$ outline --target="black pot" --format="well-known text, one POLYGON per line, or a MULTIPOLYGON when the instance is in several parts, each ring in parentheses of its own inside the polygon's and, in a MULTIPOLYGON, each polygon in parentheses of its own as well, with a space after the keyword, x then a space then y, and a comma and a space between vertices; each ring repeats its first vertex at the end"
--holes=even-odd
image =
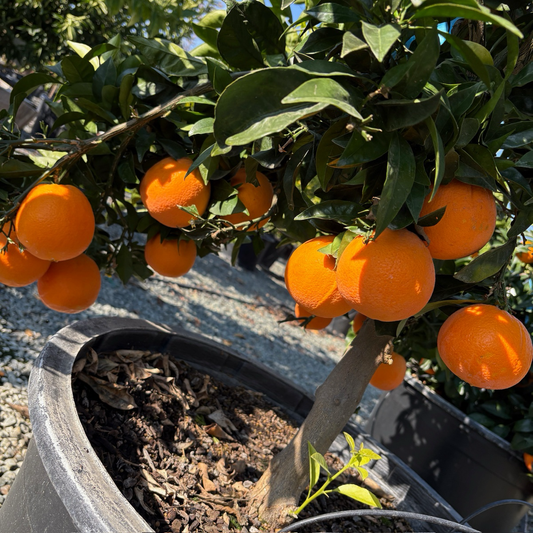
MULTIPOLYGON (((487 504, 502 499, 518 499, 533 502, 533 486, 530 482, 521 456, 513 450, 507 442, 467 416, 415 379, 407 377, 403 384, 382 397, 370 417, 365 430, 404 461, 455 508, 465 517, 487 504)), ((499 533, 510 532, 518 523, 528 509, 523 505, 508 505, 492 509, 469 521, 471 526, 486 533, 499 533)))
MULTIPOLYGON (((29 407, 33 430, 33 438, 22 467, 0 511, 0 533, 145 533, 153 531, 122 495, 92 449, 78 417, 71 389, 71 370, 77 356, 84 353, 91 347, 97 350, 133 349, 158 351, 168 353, 230 384, 241 385, 263 393, 300 422, 310 410, 313 400, 300 388, 259 363, 250 361, 222 345, 185 331, 176 331, 141 320, 118 318, 100 318, 76 323, 61 330, 46 344, 32 371, 29 386, 29 407)), ((395 497, 397 510, 417 512, 454 520, 462 519, 443 499, 400 460, 363 432, 359 426, 350 423, 346 429, 355 439, 376 451, 383 458, 370 465, 370 478, 395 497)), ((344 438, 340 436, 331 448, 346 461, 349 455, 344 438)), ((414 531, 450 531, 420 522, 413 522, 414 531)))

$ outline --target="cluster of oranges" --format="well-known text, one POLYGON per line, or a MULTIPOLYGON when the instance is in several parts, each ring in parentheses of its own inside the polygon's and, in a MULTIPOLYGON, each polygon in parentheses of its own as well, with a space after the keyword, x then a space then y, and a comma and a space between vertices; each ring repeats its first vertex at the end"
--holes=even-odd
MULTIPOLYGON (((21 202, 14 221, 5 224, 0 235, 0 246, 4 253, 0 253, 0 283, 14 287, 26 286, 36 281, 39 296, 44 304, 54 310, 67 313, 76 313, 88 308, 97 300, 101 282, 99 269, 94 260, 84 254, 93 239, 95 228, 95 219, 90 203, 84 194, 74 186, 57 184, 40 184, 33 188, 21 202)), ((205 184, 199 171, 195 170, 186 176, 192 162, 188 157, 177 160, 166 158, 151 167, 144 176, 140 188, 141 198, 150 215, 162 224, 171 228, 187 227, 195 217, 180 208, 194 206, 200 216, 205 212, 210 198, 210 184, 205 184)), ((145 244, 145 260, 152 269, 163 276, 178 277, 189 271, 195 262, 197 250, 194 240, 163 239, 159 233, 145 244)), ((231 186, 238 188, 238 198, 249 212, 220 217, 232 224, 246 223, 263 216, 272 204, 273 190, 268 178, 259 172, 255 173, 259 186, 246 182, 246 172, 242 168, 231 178, 231 186)), ((266 218, 246 228, 250 231, 260 228, 267 222, 266 218)))
MULTIPOLYGON (((147 171, 141 182, 140 191, 142 202, 151 216, 165 226, 172 228, 185 228, 196 218, 181 207, 190 208, 194 206, 200 217, 204 214, 209 202, 211 190, 210 182, 205 183, 197 169, 186 175, 193 162, 187 158, 178 159, 165 158, 154 165, 147 171)), ((196 257, 196 245, 191 240, 162 239, 159 234, 149 240, 145 248, 145 260, 154 271, 164 276, 177 277, 187 273, 192 267, 196 257)), ((246 223, 263 216, 270 208, 273 197, 273 188, 268 178, 259 172, 255 173, 258 185, 246 182, 246 170, 242 168, 231 178, 230 185, 237 188, 238 198, 248 211, 219 217, 233 224, 246 223)), ((266 224, 268 218, 248 226, 247 231, 254 231, 266 224)))
POLYGON ((70 185, 48 184, 40 184, 31 190, 21 202, 13 224, 9 222, 5 224, 0 235, 0 244, 5 250, 0 256, 0 282, 8 286, 19 287, 28 285, 36 281, 39 295, 43 303, 52 309, 68 313, 75 313, 87 308, 95 302, 100 288, 100 275, 98 266, 91 258, 83 253, 91 243, 95 229, 95 221, 92 209, 88 200, 80 190, 70 185))
MULTIPOLYGON (((445 207, 444 214, 438 223, 425 229, 429 244, 407 229, 394 230, 386 229, 376 239, 367 241, 361 236, 355 237, 346 247, 338 259, 319 251, 334 241, 334 236, 320 236, 303 243, 294 252, 286 265, 285 280, 288 291, 307 316, 323 317, 328 319, 345 314, 350 308, 357 311, 354 331, 358 330, 366 317, 385 322, 401 321, 418 313, 426 306, 433 292, 435 283, 434 259, 446 260, 457 259, 474 254, 489 241, 495 229, 496 207, 491 191, 454 180, 440 187, 432 200, 429 194, 424 201, 421 217, 445 207)), ((452 372, 473 386, 494 389, 508 388, 519 382, 529 370, 533 357, 533 347, 529 333, 522 323, 508 313, 493 306, 484 304, 469 306, 451 315, 445 322, 438 335, 438 349, 443 360, 452 372)), ((380 365, 371 383, 386 391, 402 382, 405 372, 405 361, 399 354, 392 354, 393 365, 380 365)))

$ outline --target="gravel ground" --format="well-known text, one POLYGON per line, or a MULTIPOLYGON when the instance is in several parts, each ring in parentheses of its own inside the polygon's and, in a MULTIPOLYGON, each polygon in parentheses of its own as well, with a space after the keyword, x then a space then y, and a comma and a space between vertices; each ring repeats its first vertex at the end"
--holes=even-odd
MULTIPOLYGON (((342 355, 345 346, 343 337, 324 332, 305 331, 292 323, 278 324, 294 306, 281 278, 285 265, 279 261, 272 266, 273 276, 259 270, 252 272, 230 266, 228 253, 218 257, 212 255, 197 260, 192 271, 177 280, 155 276, 144 282, 132 282, 125 288, 117 278, 102 277, 102 287, 97 303, 85 312, 75 315, 61 314, 48 309, 37 299, 35 286, 17 289, 0 286, 0 506, 21 465, 31 434, 31 428, 23 406, 27 406, 27 383, 33 362, 50 336, 66 325, 75 321, 100 316, 120 316, 144 319, 173 326, 178 326, 220 342, 253 359, 257 359, 313 393, 342 355)), ((369 386, 361 407, 361 421, 367 417, 379 396, 379 391, 369 386)))

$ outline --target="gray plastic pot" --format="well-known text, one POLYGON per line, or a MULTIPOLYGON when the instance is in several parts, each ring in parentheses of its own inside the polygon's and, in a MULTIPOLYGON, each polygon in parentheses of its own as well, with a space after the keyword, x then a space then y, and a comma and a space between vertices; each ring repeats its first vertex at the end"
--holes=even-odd
MULTIPOLYGON (((230 384, 238 384, 263 393, 297 420, 302 420, 311 408, 313 400, 300 388, 258 362, 252 362, 222 345, 185 331, 173 331, 166 327, 140 320, 120 318, 99 318, 76 323, 61 330, 46 344, 32 371, 29 386, 29 407, 33 430, 33 438, 22 467, 0 511, 0 533, 147 533, 153 531, 122 495, 97 457, 85 434, 77 414, 71 387, 71 370, 76 357, 91 347, 97 350, 133 349, 148 350, 168 353, 230 384)), ((363 441, 384 458, 371 464, 370 477, 394 497, 398 510, 413 511, 454 520, 462 519, 451 506, 395 456, 384 449, 357 426, 350 423, 346 428, 359 442, 363 441)), ((331 449, 347 458, 349 454, 343 437, 339 437, 331 449)), ((442 531, 436 527, 421 522, 413 524, 415 531, 442 531)))
MULTIPOLYGON (((485 505, 502 499, 518 499, 533 503, 533 484, 529 481, 522 457, 510 447, 509 443, 470 418, 415 379, 408 376, 401 386, 382 396, 370 418, 365 430, 404 461, 464 516, 468 516, 485 505)), ((489 510, 469 521, 471 526, 486 533, 497 533, 511 532, 529 508, 521 505, 506 505, 489 510)))

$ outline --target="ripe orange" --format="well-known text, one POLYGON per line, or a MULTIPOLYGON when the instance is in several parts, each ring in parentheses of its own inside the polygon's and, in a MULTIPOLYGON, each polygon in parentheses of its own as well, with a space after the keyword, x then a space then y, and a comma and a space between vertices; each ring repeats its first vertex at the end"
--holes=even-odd
MULTIPOLYGON (((250 221, 263 215, 268 211, 271 206, 273 197, 273 189, 271 184, 267 177, 260 172, 256 172, 256 177, 259 183, 257 187, 252 183, 246 183, 246 172, 244 168, 240 168, 229 183, 234 187, 238 187, 238 198, 248 210, 249 216, 242 212, 220 217, 234 224, 250 221)), ((268 222, 268 218, 263 220, 251 226, 247 231, 254 231, 264 226, 268 222)))
POLYGON ((389 391, 399 386, 403 381, 406 371, 406 361, 403 356, 395 352, 392 352, 392 364, 381 363, 375 371, 369 383, 376 388, 385 391, 389 391))
POLYGON ((520 321, 505 311, 491 305, 475 304, 464 308, 452 314, 443 324, 438 335, 437 344, 440 356, 449 369, 461 379, 475 387, 490 389, 506 389, 518 383, 530 370, 533 357, 533 347, 530 334, 520 321))
POLYGON ((335 272, 335 257, 317 251, 334 241, 334 236, 320 236, 305 242, 295 249, 287 262, 285 273, 285 282, 288 290, 294 300, 314 315, 328 318, 332 318, 346 313, 352 308, 345 302, 338 291, 335 272))
MULTIPOLYGON (((50 261, 45 261, 34 256, 26 250, 20 251, 18 244, 8 244, 7 250, 3 253, 0 253, 0 283, 13 287, 21 287, 29 285, 41 277, 50 266, 50 261)), ((7 242, 6 234, 0 233, 0 249, 4 247, 7 242)), ((18 243, 15 231, 13 229, 8 237, 12 240, 18 243)), ((9 233, 9 222, 3 228, 4 233, 9 233)))
POLYGON ((404 229, 395 231, 386 228, 376 239, 365 244, 362 237, 357 237, 351 241, 345 249, 337 264, 337 281, 340 294, 355 310, 370 318, 387 322, 405 319, 415 314, 425 306, 431 297, 435 282, 435 273, 432 258, 426 246, 414 233, 404 229))
POLYGON ((523 459, 526 466, 529 471, 532 472, 533 464, 533 455, 530 454, 525 452, 523 455, 523 459))
POLYGON ((16 234, 21 244, 33 255, 41 259, 51 261, 62 261, 71 259, 83 253, 91 243, 95 229, 95 219, 90 203, 84 194, 74 186, 57 184, 40 184, 33 188, 23 200, 17 212, 15 223, 16 234))
POLYGON ((356 313, 353 320, 352 326, 354 333, 358 333, 358 332, 367 318, 366 316, 360 313, 356 313))
POLYGON ((161 236, 158 234, 147 242, 145 246, 145 259, 147 263, 154 271, 163 276, 172 277, 178 277, 183 275, 191 269, 196 259, 197 251, 194 241, 190 240, 184 240, 166 239, 161 242, 161 236))
POLYGON ((495 229, 496 217, 496 206, 494 198, 490 191, 481 187, 463 183, 457 180, 453 180, 447 185, 441 185, 432 201, 429 202, 430 195, 426 196, 420 215, 424 216, 436 210, 446 206, 446 210, 441 220, 434 226, 425 227, 424 230, 430 241, 429 250, 433 258, 445 260, 462 258, 470 255, 482 248, 490 239, 495 229))
MULTIPOLYGON (((529 247, 527 251, 518 253, 516 255, 517 258, 524 263, 529 264, 533 263, 533 246, 529 247)), ((525 244, 533 244, 531 241, 527 240, 525 244)))
MULTIPOLYGON (((328 326, 331 322, 332 318, 326 318, 317 316, 310 321, 303 327, 306 329, 315 330, 319 330, 323 329, 328 326)), ((308 317, 312 315, 313 313, 296 303, 294 313, 297 318, 308 317)))
POLYGON ((88 255, 83 254, 70 260, 52 263, 47 271, 37 282, 38 293, 43 304, 52 309, 57 311, 71 314, 80 312, 91 306, 96 300, 100 289, 101 281, 99 269, 95 262, 88 255))
POLYGON ((142 201, 151 216, 165 226, 176 228, 186 227, 194 217, 177 206, 184 206, 188 207, 195 205, 200 215, 204 213, 209 200, 211 187, 209 183, 205 184, 200 173, 197 168, 186 177, 184 177, 192 162, 188 157, 177 160, 170 158, 165 158, 152 166, 145 174, 140 185, 140 193, 142 201))

